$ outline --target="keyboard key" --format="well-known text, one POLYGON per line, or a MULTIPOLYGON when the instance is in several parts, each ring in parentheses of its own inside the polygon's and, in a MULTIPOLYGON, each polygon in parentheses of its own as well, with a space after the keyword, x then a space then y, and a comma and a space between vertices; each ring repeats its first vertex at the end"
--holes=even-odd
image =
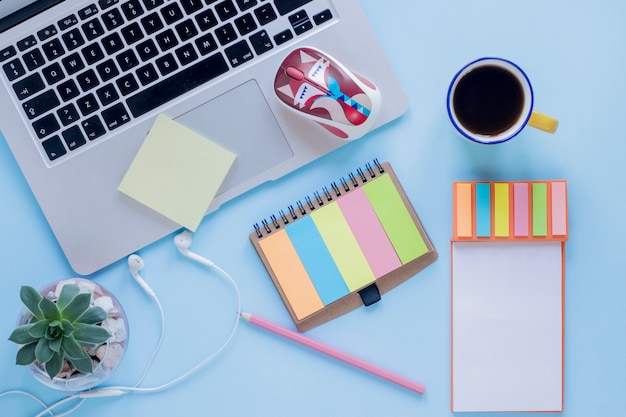
POLYGON ((316 25, 320 25, 332 19, 333 17, 332 12, 328 9, 314 15, 313 17, 313 21, 314 21, 316 25))
POLYGON ((178 34, 182 42, 185 42, 190 39, 194 37, 199 33, 195 25, 191 19, 188 19, 175 26, 176 31, 178 34))
POLYGON ((37 40, 34 35, 31 35, 17 42, 17 46, 20 51, 23 51, 37 44, 37 40))
POLYGON ((61 60, 66 71, 69 76, 85 68, 85 64, 77 52, 67 56, 61 60))
POLYGON ((138 65, 139 65, 139 61, 135 53, 131 50, 127 50, 115 57, 121 70, 125 72, 128 71, 138 65))
POLYGON ((145 62, 152 58, 156 56, 159 52, 156 45, 152 39, 148 39, 142 42, 137 45, 136 49, 140 59, 145 62))
POLYGON ((116 4, 120 1, 118 0, 99 0, 98 2, 101 9, 103 10, 116 4))
POLYGON ((178 45, 178 41, 172 29, 169 29, 160 33, 156 37, 157 42, 162 51, 168 50, 178 45))
POLYGON ((23 103, 23 108, 28 118, 32 120, 40 116, 58 106, 60 102, 56 94, 53 90, 47 90, 37 97, 33 98, 28 101, 23 103))
POLYGON ((131 20, 142 15, 144 12, 143 8, 139 2, 139 0, 131 0, 121 5, 121 8, 127 20, 131 20))
POLYGON ((65 53, 65 49, 64 49, 60 39, 56 38, 47 42, 42 45, 42 49, 48 60, 51 61, 61 56, 65 53))
POLYGON ((19 100, 23 100, 44 89, 45 85, 44 81, 38 73, 33 73, 33 74, 17 82, 13 86, 14 90, 19 100))
POLYGON ((187 44, 179 48, 175 51, 176 55, 181 63, 181 65, 185 66, 198 59, 198 56, 195 50, 191 44, 187 44))
POLYGON ((17 53, 16 49, 12 46, 10 46, 0 50, 0 62, 2 62, 16 55, 17 53))
POLYGON ((217 38, 221 45, 225 45, 233 41, 238 37, 236 32, 232 24, 228 23, 215 30, 215 34, 217 38))
POLYGON ((168 102, 173 99, 182 95, 227 72, 229 68, 222 54, 215 54, 200 61, 166 79, 165 79, 130 97, 126 101, 130 111, 136 118, 168 102))
POLYGON ((236 0, 240 10, 244 11, 257 5, 258 4, 257 0, 236 0))
POLYGON ((163 29, 164 25, 162 20, 156 12, 142 18, 141 21, 142 25, 145 30, 146 34, 149 35, 163 29))
POLYGON ((123 104, 119 103, 110 108, 103 110, 101 114, 105 124, 109 130, 113 130, 130 121, 131 119, 123 104))
POLYGON ((10 82, 24 75, 26 71, 21 62, 18 58, 17 58, 3 65, 3 68, 7 77, 10 82))
POLYGON ((145 6, 147 10, 151 10, 164 4, 164 0, 143 0, 144 6, 145 6))
POLYGON ((34 49, 26 53, 22 57, 27 68, 31 71, 41 66, 46 62, 43 55, 39 49, 34 49))
POLYGON ((249 37, 250 41, 257 55, 260 55, 272 49, 273 45, 271 40, 268 34, 265 30, 261 30, 261 31, 254 34, 249 37))
POLYGON ((136 79, 133 74, 128 74, 116 80, 116 83, 119 89, 121 94, 125 96, 139 89, 139 85, 136 79))
POLYGON ((229 61, 234 68, 252 59, 254 56, 248 44, 244 39, 231 46, 226 48, 225 51, 229 61))
POLYGON ((78 23, 78 20, 74 14, 71 14, 57 23, 60 30, 65 30, 78 23))
POLYGON ((83 20, 85 20, 89 18, 98 13, 98 10, 95 4, 92 4, 82 9, 78 12, 79 17, 83 20))
POLYGON ((96 111, 100 108, 95 96, 91 93, 78 99, 76 103, 82 115, 86 116, 96 111))
POLYGON ((183 7, 184 10, 187 15, 190 15, 199 10, 203 7, 202 0, 181 0, 180 2, 183 7))
POLYGON ((48 84, 52 85, 64 79, 65 75, 59 63, 56 62, 41 70, 48 84))
POLYGON ((147 64, 137 70, 136 73, 138 79, 140 83, 144 86, 154 82, 158 79, 158 74, 156 70, 152 64, 147 64))
POLYGON ((111 55, 123 49, 125 45, 124 44, 120 36, 117 32, 116 32, 104 37, 101 41, 104 48, 107 54, 111 55))
POLYGON ((119 75, 119 71, 117 67, 112 59, 109 59, 97 65, 96 69, 100 78, 104 83, 118 76, 119 75))
POLYGON ((50 25, 38 31, 37 34, 38 38, 42 41, 43 41, 57 34, 58 32, 55 26, 54 25, 50 25))
POLYGON ((249 13, 235 19, 235 25, 242 36, 246 35, 257 29, 257 25, 250 13, 249 13))
POLYGON ((77 110, 75 106, 70 103, 57 110, 57 114, 61 123, 65 126, 69 125, 75 122, 79 119, 79 115, 77 110))
POLYGON ((81 122, 81 125, 86 137, 91 141, 105 134, 106 130, 102 122, 98 116, 93 116, 81 122))
POLYGON ((88 70, 80 74, 76 77, 77 81, 81 88, 84 93, 91 89, 94 88, 100 84, 95 72, 93 69, 88 69, 88 70))
POLYGON ((80 126, 73 126, 62 133, 63 138, 69 150, 72 151, 78 148, 86 143, 86 141, 79 127, 80 126))
POLYGON ((81 26, 84 34, 88 40, 92 40, 104 34, 105 30, 100 22, 97 18, 95 18, 85 23, 81 26))
POLYGON ((98 43, 93 43, 82 49, 81 51, 85 59, 85 62, 89 65, 93 64, 103 59, 104 59, 105 55, 102 49, 98 43))
POLYGON ((74 80, 70 79, 60 84, 57 88, 59 95, 64 102, 66 102, 76 97, 80 94, 80 91, 74 80))
POLYGON ((214 13, 211 9, 202 12, 196 15, 196 21, 201 31, 206 31, 214 27, 219 23, 214 13))
POLYGON ((167 24, 171 24, 182 19, 184 15, 177 3, 171 3, 161 9, 161 13, 164 19, 167 24))
POLYGON ((284 15, 310 2, 312 0, 275 0, 274 3, 280 14, 284 15))
POLYGON ((70 51, 77 48, 81 46, 85 43, 84 39, 81 33, 78 28, 75 28, 63 34, 62 37, 67 49, 70 51))
POLYGON ((54 114, 49 114, 34 122, 32 125, 38 137, 41 139, 52 134, 60 129, 60 126, 54 114))
POLYGON ((305 32, 313 28, 313 25, 308 16, 304 10, 301 10, 289 16, 289 20, 292 25, 293 30, 295 31, 296 35, 300 35, 305 32))
POLYGON ((215 5, 215 10, 218 15, 223 22, 237 15, 237 10, 233 4, 232 0, 226 0, 215 5))
POLYGON ((156 60, 156 65, 162 76, 166 76, 167 75, 178 69, 179 66, 174 57, 171 53, 169 53, 161 57, 156 60))
POLYGON ((109 31, 114 29, 120 26, 125 22, 119 10, 117 9, 112 9, 102 15, 102 20, 105 26, 109 31))
POLYGON ((95 91, 99 99, 101 104, 105 107, 111 104, 119 99, 119 95, 116 90, 113 84, 108 84, 95 91))
POLYGON ((207 33, 207 34, 195 40, 196 47, 197 47, 201 55, 206 55, 211 52, 217 49, 218 47, 217 43, 211 33, 207 33))
POLYGON ((48 158, 52 161, 66 154, 67 152, 59 136, 55 135, 55 136, 42 142, 42 145, 47 154, 48 158))
POLYGON ((142 39, 144 35, 140 27, 137 23, 133 23, 128 26, 121 28, 121 32, 127 44, 132 44, 142 39))
POLYGON ((255 16, 256 14, 257 19, 262 26, 265 25, 274 20, 277 19, 276 13, 271 5, 272 4, 265 4, 254 10, 255 16))
POLYGON ((274 42, 278 45, 280 45, 290 40, 294 37, 293 33, 288 29, 285 30, 273 36, 274 42))

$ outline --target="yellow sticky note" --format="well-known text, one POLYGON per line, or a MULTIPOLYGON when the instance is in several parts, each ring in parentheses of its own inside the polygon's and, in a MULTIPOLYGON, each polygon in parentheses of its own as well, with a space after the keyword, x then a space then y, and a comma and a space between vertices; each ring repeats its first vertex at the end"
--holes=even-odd
POLYGON ((118 188, 122 192, 188 229, 192 231, 196 230, 236 158, 236 155, 204 137, 163 115, 159 115, 118 188))

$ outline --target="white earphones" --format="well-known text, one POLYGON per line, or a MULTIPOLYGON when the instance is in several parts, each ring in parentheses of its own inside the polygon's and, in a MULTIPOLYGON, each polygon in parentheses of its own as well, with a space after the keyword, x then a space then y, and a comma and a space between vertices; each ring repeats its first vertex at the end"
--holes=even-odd
POLYGON ((154 292, 145 281, 139 274, 139 271, 143 269, 144 265, 143 259, 139 255, 133 254, 128 257, 128 263, 129 271, 131 275, 135 280, 144 290, 147 293, 152 297, 156 297, 156 294, 154 292))
POLYGON ((178 249, 180 253, 189 258, 206 266, 215 268, 216 267, 215 263, 210 260, 199 255, 189 250, 192 242, 192 235, 188 230, 184 230, 174 238, 174 244, 178 249))

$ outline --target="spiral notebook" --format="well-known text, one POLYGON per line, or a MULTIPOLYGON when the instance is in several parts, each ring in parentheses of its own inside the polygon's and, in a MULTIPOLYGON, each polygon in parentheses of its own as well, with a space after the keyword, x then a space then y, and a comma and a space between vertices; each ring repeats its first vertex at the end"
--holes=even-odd
POLYGON ((298 330, 305 331, 357 308, 378 302, 383 294, 416 274, 437 259, 437 253, 418 216, 407 197, 389 163, 380 163, 375 160, 349 175, 296 203, 256 225, 250 239, 281 297, 298 330))

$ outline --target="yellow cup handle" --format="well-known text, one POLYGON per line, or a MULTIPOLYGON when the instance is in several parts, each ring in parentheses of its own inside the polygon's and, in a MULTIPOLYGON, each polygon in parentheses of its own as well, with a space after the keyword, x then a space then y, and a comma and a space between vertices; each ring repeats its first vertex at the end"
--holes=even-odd
POLYGON ((549 133, 553 133, 557 130, 558 124, 558 120, 552 117, 537 111, 533 110, 529 119, 528 124, 530 126, 549 133))

